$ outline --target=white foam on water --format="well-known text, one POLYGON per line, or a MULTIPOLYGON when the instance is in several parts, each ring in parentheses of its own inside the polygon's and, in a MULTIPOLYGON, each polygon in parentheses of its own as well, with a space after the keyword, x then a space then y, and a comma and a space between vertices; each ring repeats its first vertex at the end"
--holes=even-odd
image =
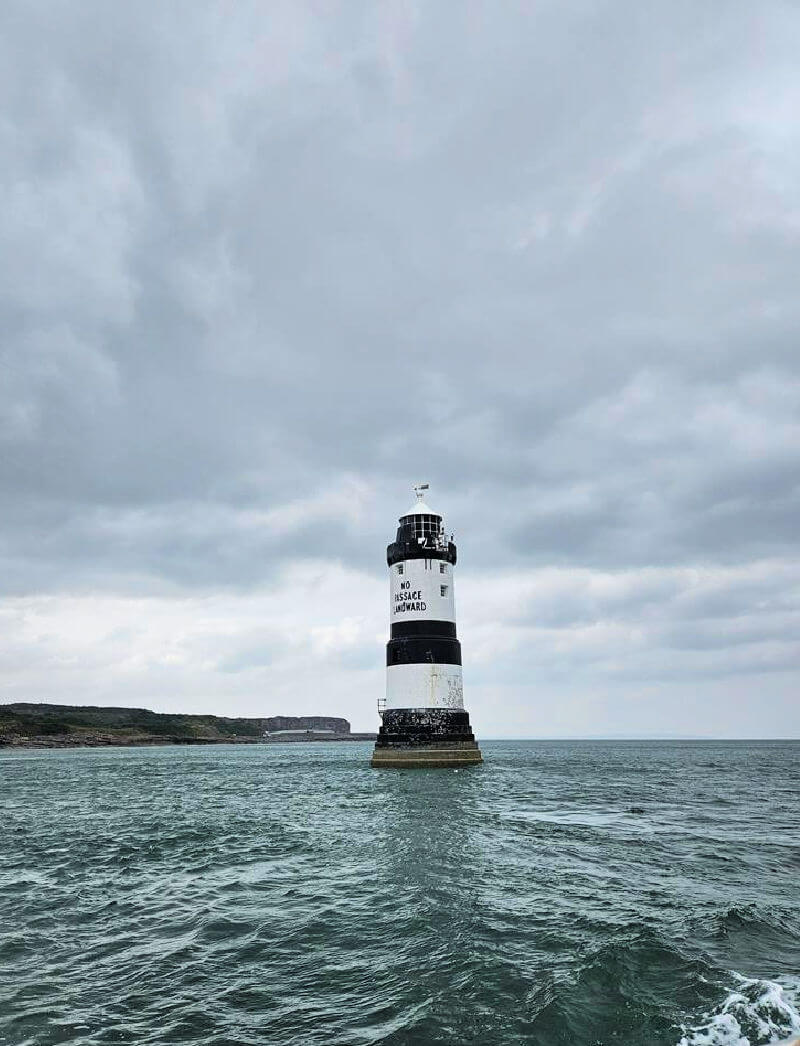
POLYGON ((746 978, 734 972, 736 985, 720 1006, 701 1016, 697 1023, 683 1025, 683 1035, 677 1046, 761 1046, 780 1042, 800 1031, 800 1010, 798 1006, 800 983, 782 977, 781 982, 746 978))

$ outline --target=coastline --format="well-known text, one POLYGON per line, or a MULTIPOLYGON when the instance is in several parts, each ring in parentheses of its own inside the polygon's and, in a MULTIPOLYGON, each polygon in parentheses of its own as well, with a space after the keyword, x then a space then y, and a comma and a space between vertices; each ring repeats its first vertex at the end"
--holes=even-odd
POLYGON ((68 736, 32 737, 16 736, 0 737, 0 751, 12 749, 55 749, 117 747, 215 746, 224 744, 265 745, 309 743, 374 742, 376 734, 354 734, 323 737, 315 736, 275 739, 240 736, 216 738, 176 737, 153 736, 149 737, 129 737, 97 734, 82 737, 68 736))
POLYGON ((232 717, 183 713, 159 713, 144 709, 17 702, 0 706, 0 748, 55 749, 86 747, 128 747, 239 744, 273 744, 306 742, 375 741, 375 733, 351 733, 349 721, 341 717, 313 715, 309 716, 276 715, 258 718, 232 717))

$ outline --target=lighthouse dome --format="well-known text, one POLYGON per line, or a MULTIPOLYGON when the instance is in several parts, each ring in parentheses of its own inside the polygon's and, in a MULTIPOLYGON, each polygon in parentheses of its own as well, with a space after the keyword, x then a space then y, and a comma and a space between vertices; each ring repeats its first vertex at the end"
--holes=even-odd
POLYGON ((417 500, 413 506, 403 516, 409 516, 422 514, 429 515, 435 515, 439 516, 439 514, 433 512, 423 500, 417 500))
POLYGON ((425 491, 429 490, 429 483, 415 485, 416 501, 409 511, 400 517, 401 522, 405 521, 414 516, 424 516, 441 521, 442 518, 440 514, 433 512, 423 499, 425 491))

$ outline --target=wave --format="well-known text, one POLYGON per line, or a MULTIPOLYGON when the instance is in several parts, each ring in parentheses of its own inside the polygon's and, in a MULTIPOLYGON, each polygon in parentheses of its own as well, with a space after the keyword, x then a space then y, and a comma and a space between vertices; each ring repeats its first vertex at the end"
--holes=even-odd
POLYGON ((746 978, 734 972, 735 985, 721 1004, 698 1019, 696 1023, 682 1026, 683 1035, 676 1046, 763 1046, 770 1043, 777 1043, 796 1032, 800 1032, 800 1010, 798 1006, 798 992, 800 983, 783 982, 746 978))
POLYGON ((795 921, 795 915, 793 911, 778 909, 768 906, 750 904, 748 905, 733 905, 716 912, 709 920, 712 933, 716 936, 722 938, 744 931, 760 934, 789 930, 793 934, 800 926, 795 921))
POLYGON ((749 977, 717 966, 706 954, 687 954, 648 929, 590 952, 571 976, 565 969, 538 1003, 531 1029, 536 1044, 617 1040, 633 1044, 672 1043, 676 1046, 767 1046, 800 1034, 800 981, 781 974, 777 981, 749 977))

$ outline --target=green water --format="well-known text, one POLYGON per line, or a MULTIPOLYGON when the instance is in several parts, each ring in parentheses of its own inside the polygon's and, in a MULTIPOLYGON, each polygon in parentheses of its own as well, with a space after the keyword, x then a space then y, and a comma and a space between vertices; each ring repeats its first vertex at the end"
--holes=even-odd
POLYGON ((484 766, 462 771, 371 771, 369 745, 350 744, 0 752, 0 1043, 327 1044, 610 1044, 738 1044, 774 1041, 800 1025, 800 742, 483 742, 484 766))

